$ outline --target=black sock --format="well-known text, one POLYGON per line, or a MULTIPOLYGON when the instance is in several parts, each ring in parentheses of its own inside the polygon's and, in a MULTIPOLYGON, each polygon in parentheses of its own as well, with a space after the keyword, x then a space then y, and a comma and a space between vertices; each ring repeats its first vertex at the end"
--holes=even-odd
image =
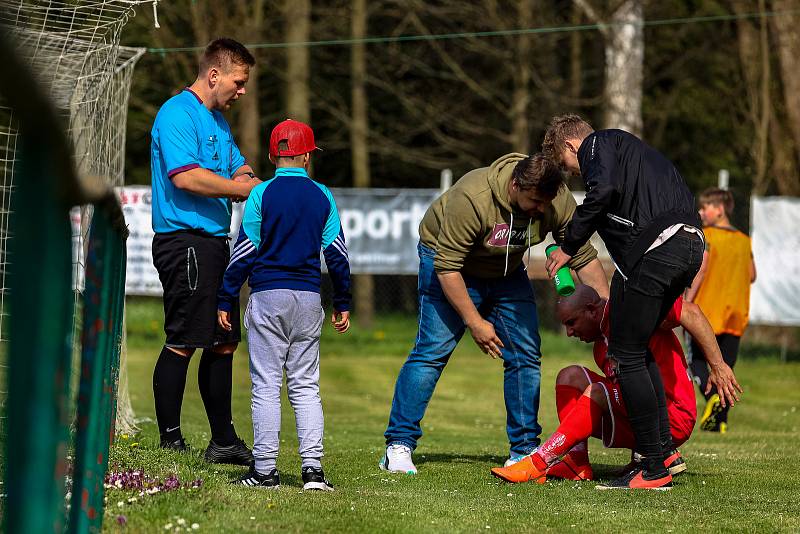
POLYGON ((180 427, 180 415, 190 357, 180 355, 164 346, 159 356, 153 374, 153 387, 156 415, 162 442, 173 442, 182 438, 180 427))
POLYGON ((208 418, 213 440, 216 444, 224 446, 233 444, 237 438, 232 422, 231 404, 232 386, 232 354, 220 354, 206 348, 202 354, 199 366, 198 375, 199 388, 208 418))

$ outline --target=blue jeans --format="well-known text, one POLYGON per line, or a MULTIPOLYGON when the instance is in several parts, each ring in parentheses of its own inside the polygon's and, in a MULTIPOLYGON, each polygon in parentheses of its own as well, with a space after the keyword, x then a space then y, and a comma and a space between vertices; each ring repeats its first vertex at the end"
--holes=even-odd
MULTIPOLYGON (((541 429, 537 419, 540 393, 540 341, 536 303, 531 285, 522 266, 505 278, 485 279, 464 276, 468 294, 484 318, 493 324, 498 336, 505 346, 502 350, 504 369, 504 393, 507 416, 506 428, 512 454, 526 454, 539 445, 541 429)), ((464 322, 445 297, 433 267, 435 251, 421 244, 418 248, 420 259, 418 287, 419 318, 416 342, 397 379, 388 427, 385 433, 386 443, 402 443, 414 450, 422 433, 420 424, 437 382, 457 344, 465 332, 464 322)))

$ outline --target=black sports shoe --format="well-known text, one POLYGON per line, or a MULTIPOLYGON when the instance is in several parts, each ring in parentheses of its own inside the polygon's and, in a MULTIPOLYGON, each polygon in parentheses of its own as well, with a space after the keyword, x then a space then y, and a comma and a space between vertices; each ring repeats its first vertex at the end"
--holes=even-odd
POLYGON ((334 489, 333 485, 326 479, 323 471, 321 468, 309 467, 302 467, 302 479, 304 484, 303 489, 306 490, 312 490, 333 491, 334 489))
POLYGON ((264 487, 274 489, 279 488, 280 484, 279 474, 276 468, 266 475, 258 473, 252 466, 251 469, 239 478, 231 482, 232 484, 253 487, 264 487))
POLYGON ((160 442, 160 448, 165 449, 173 450, 181 452, 187 452, 189 449, 189 445, 184 441, 186 440, 182 437, 173 441, 167 441, 162 439, 160 442))
POLYGON ((249 466, 254 460, 252 452, 246 445, 242 439, 237 437, 233 444, 226 446, 217 445, 212 439, 209 443, 204 455, 205 460, 210 463, 218 463, 249 466))
POLYGON ((667 453, 664 463, 670 474, 674 477, 683 472, 688 468, 685 460, 678 449, 673 449, 667 453))
MULTIPOLYGON (((678 449, 673 449, 668 452, 664 461, 664 465, 672 476, 674 477, 686 471, 687 465, 685 460, 678 449)), ((628 473, 635 468, 641 466, 642 456, 636 452, 632 452, 631 462, 624 466, 614 471, 612 475, 619 477, 628 473)))
POLYGON ((626 490, 635 489, 640 489, 659 490, 663 491, 672 489, 672 476, 665 469, 663 473, 653 475, 644 470, 643 466, 637 466, 623 476, 608 483, 596 485, 595 488, 600 490, 617 489, 622 489, 626 490))

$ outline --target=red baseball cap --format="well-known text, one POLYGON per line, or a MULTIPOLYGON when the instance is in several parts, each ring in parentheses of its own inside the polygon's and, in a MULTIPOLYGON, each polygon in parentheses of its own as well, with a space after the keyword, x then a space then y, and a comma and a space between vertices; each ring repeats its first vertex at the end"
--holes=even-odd
POLYGON ((269 154, 274 157, 302 155, 319 149, 315 144, 314 133, 310 126, 304 123, 290 119, 286 119, 274 127, 270 135, 269 154), (286 142, 287 148, 280 151, 279 144, 282 142, 286 142))

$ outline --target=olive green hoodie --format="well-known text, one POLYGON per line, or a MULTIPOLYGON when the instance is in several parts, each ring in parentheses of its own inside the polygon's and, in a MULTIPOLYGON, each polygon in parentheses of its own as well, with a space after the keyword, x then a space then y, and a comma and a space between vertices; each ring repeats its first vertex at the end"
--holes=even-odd
MULTIPOLYGON (((550 232, 556 242, 562 242, 568 224, 576 208, 576 201, 566 186, 562 186, 558 194, 541 217, 532 219, 524 212, 512 210, 508 191, 513 169, 517 162, 527 157, 523 154, 513 153, 501 157, 489 166, 468 172, 430 206, 421 222, 419 230, 421 243, 435 250, 434 268, 438 272, 459 272, 481 278, 498 278, 514 272, 522 262, 523 255, 529 247, 542 242, 550 232)), ((596 250, 587 242, 570 261, 572 269, 580 269, 597 256, 596 250)))

